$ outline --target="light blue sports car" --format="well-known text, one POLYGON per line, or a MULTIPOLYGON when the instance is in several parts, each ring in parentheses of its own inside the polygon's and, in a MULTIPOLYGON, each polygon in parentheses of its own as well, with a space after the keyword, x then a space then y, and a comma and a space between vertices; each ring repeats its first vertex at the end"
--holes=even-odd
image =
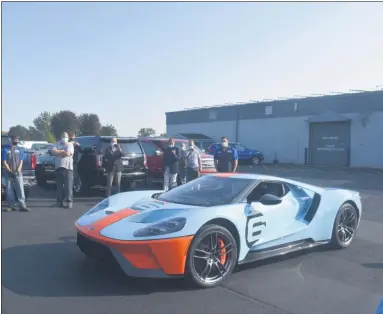
POLYGON ((91 257, 106 261, 117 262, 127 275, 138 277, 171 277, 183 276, 202 287, 212 287, 226 279, 237 265, 326 244, 334 248, 347 248, 353 240, 361 218, 362 206, 360 193, 350 190, 318 187, 282 178, 254 174, 216 173, 199 178, 169 191, 140 191, 121 193, 105 199, 78 219, 76 226, 78 232, 77 243, 82 252, 91 257))

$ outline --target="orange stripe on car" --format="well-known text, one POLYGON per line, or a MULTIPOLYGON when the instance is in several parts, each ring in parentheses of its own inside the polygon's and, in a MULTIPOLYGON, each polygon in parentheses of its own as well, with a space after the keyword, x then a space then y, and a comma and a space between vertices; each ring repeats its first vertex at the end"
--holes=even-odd
POLYGON ((139 211, 128 208, 109 215, 92 224, 85 226, 81 226, 76 223, 76 227, 79 232, 90 239, 116 249, 134 266, 141 269, 162 269, 166 275, 180 275, 184 274, 186 260, 189 247, 194 236, 187 236, 178 238, 174 238, 154 240, 144 240, 130 241, 112 239, 101 235, 100 231, 104 228, 122 219, 135 214, 139 211))
POLYGON ((229 177, 237 174, 235 173, 230 172, 228 173, 217 173, 213 174, 213 176, 220 177, 229 177))

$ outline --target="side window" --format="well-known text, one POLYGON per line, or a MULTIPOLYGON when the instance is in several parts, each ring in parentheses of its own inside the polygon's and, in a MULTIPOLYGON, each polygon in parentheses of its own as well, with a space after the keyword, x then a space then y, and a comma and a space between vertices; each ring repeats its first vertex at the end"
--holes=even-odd
POLYGON ((285 189, 285 185, 283 183, 275 182, 262 182, 256 186, 253 191, 249 194, 249 198, 255 202, 260 200, 265 194, 270 194, 281 198, 282 197, 287 193, 285 189))
POLYGON ((152 144, 148 142, 140 142, 141 146, 142 146, 144 151, 146 155, 152 156, 156 155, 156 150, 157 150, 155 146, 152 144))

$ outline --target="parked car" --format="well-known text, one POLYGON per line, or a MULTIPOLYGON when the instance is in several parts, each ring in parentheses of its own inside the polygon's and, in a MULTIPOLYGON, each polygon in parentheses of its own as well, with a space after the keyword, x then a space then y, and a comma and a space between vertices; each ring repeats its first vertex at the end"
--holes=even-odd
MULTIPOLYGON (((169 138, 161 137, 140 137, 139 140, 146 153, 149 172, 149 181, 155 183, 163 183, 163 176, 164 172, 162 166, 162 158, 163 150, 167 148, 169 138)), ((212 155, 204 153, 195 145, 195 148, 201 155, 202 168, 201 175, 217 172, 216 171, 214 163, 214 159, 212 155)), ((181 139, 175 139, 175 145, 180 148, 181 144, 184 143, 188 146, 188 141, 181 139)), ((180 183, 179 179, 176 180, 180 183)))
MULTIPOLYGON (((89 188, 96 186, 106 186, 106 182, 107 174, 104 167, 104 154, 106 149, 109 145, 112 137, 108 136, 80 136, 75 139, 80 144, 79 159, 78 163, 79 185, 75 188, 74 192, 79 193, 87 192, 89 188)), ((121 147, 124 153, 123 162, 124 163, 121 181, 121 185, 128 185, 129 189, 133 189, 137 183, 145 183, 148 176, 148 171, 146 155, 142 147, 137 138, 133 138, 117 137, 118 143, 121 147)), ((40 184, 44 184, 48 180, 55 180, 54 167, 54 163, 55 157, 48 154, 39 157, 39 170, 37 174, 37 179, 40 184)))
POLYGON ((50 150, 48 150, 48 152, 44 154, 37 157, 36 174, 36 178, 37 184, 42 185, 46 185, 47 181, 51 181, 55 180, 55 172, 54 174, 55 166, 55 157, 51 155, 50 154, 50 150))
MULTIPOLYGON (((244 146, 239 143, 231 142, 229 142, 229 146, 233 148, 237 151, 239 161, 250 163, 254 165, 261 163, 264 159, 264 157, 263 153, 257 150, 248 148, 244 146)), ((208 152, 214 155, 221 147, 221 143, 214 143, 209 147, 208 152)))
POLYGON ((54 145, 55 144, 47 143, 35 143, 31 146, 30 150, 34 152, 38 156, 43 155, 48 153, 48 151, 52 149, 54 145))
MULTIPOLYGON (((22 172, 23 176, 24 187, 25 197, 28 198, 31 188, 35 183, 36 156, 31 150, 24 149, 24 156, 22 172)), ((5 175, 5 170, 2 164, 1 168, 2 174, 1 186, 1 190, 2 198, 5 199, 6 195, 5 190, 6 186, 5 175)), ((8 135, 2 135, 1 144, 1 149, 5 148, 9 148, 11 144, 8 135)))

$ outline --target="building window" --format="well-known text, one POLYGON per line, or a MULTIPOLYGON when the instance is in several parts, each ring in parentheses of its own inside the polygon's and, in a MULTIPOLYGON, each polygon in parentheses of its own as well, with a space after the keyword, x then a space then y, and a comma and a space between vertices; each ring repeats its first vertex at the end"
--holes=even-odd
POLYGON ((209 119, 211 120, 215 120, 217 117, 217 112, 214 110, 209 110, 209 119))
POLYGON ((265 106, 265 115, 272 115, 272 106, 265 106))

